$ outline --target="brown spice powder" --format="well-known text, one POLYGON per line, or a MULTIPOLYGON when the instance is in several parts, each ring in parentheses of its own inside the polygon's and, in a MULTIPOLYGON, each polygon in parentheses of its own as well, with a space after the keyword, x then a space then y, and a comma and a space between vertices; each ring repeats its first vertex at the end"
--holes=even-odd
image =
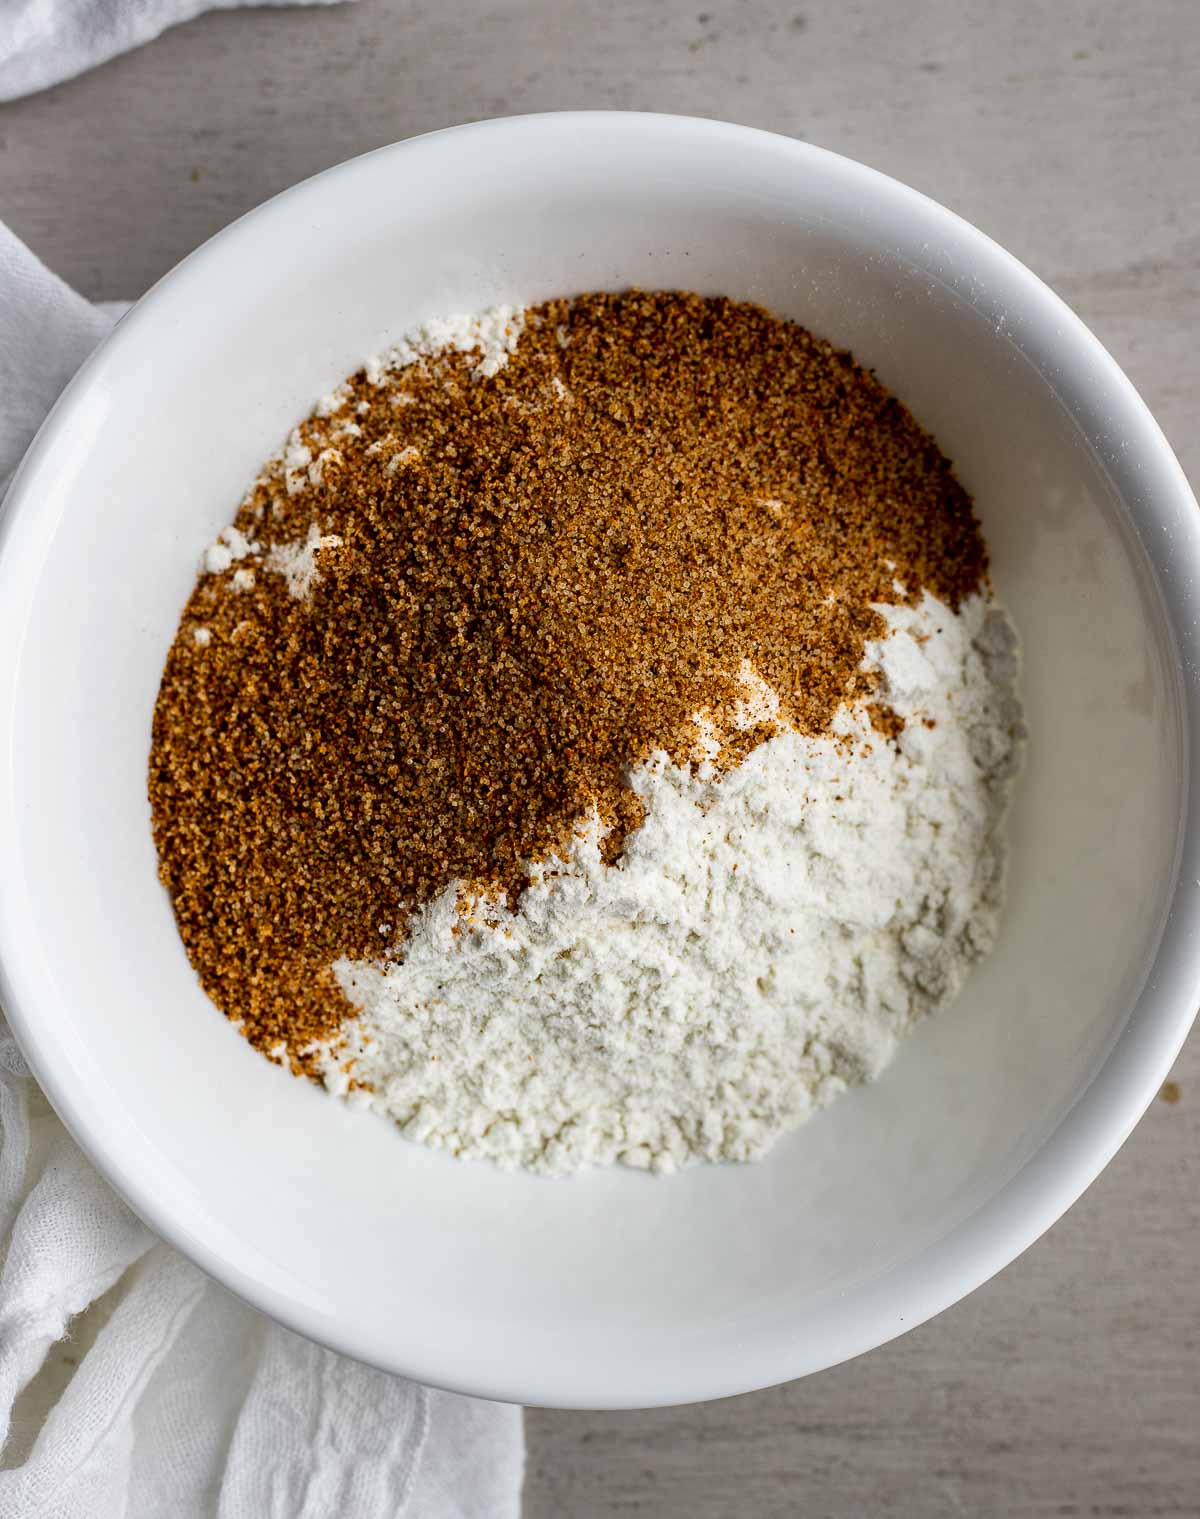
MULTIPOLYGON (((328 1036, 350 1012, 328 969, 338 957, 376 958, 402 939, 405 914, 458 878, 516 900, 527 861, 551 853, 590 804, 611 824, 609 858, 641 818, 623 775, 656 748, 685 763, 694 755, 701 710, 727 735, 722 761, 732 765, 771 730, 737 733, 730 721, 744 661, 782 697, 781 719, 808 735, 826 732, 841 702, 872 695, 860 668, 865 641, 886 631, 872 604, 927 590, 953 607, 984 580, 987 558, 969 500, 937 448, 901 404, 847 354, 754 306, 687 294, 636 292, 551 302, 529 312, 518 349, 493 379, 472 378, 473 355, 445 354, 390 374, 381 386, 356 373, 337 409, 302 424, 300 438, 320 464, 290 482, 276 463, 244 502, 236 523, 265 553, 198 582, 167 660, 154 720, 149 789, 160 868, 187 951, 207 992, 260 1048, 284 1044, 298 1069, 309 1041, 328 1036), (342 540, 317 551, 317 579, 302 599, 267 565, 270 546, 303 542, 314 529, 342 540)), ((875 727, 894 738, 894 713, 875 707, 875 727)))

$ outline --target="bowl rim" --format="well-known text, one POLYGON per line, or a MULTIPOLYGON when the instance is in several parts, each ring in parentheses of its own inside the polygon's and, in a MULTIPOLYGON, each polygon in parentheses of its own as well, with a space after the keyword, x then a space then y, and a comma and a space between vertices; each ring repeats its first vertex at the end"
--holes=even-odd
MULTIPOLYGON (((1109 1054, 1067 1115, 1020 1170, 982 1206, 885 1278, 855 1289, 856 1320, 834 1348, 787 1343, 717 1367, 666 1397, 640 1394, 636 1366, 583 1384, 568 1378, 538 1392, 520 1371, 507 1376, 468 1375, 414 1358, 400 1363, 277 1295, 188 1228, 168 1199, 154 1194, 109 1143, 36 1014, 18 993, 12 971, 23 959, 17 915, 0 893, 0 1002, 30 1069, 73 1138, 102 1175, 150 1228, 237 1296, 294 1331, 359 1360, 428 1384, 486 1397, 564 1407, 631 1408, 710 1399, 765 1387, 843 1362, 918 1326, 980 1286, 1034 1243, 1081 1195, 1112 1158, 1158 1092, 1191 1026, 1200 997, 1200 950, 1196 913, 1180 907, 1181 867, 1200 884, 1200 808, 1190 782, 1190 747, 1200 730, 1200 513, 1178 461, 1137 391, 1095 336, 1044 283, 985 234, 914 189, 842 155, 780 135, 728 122, 659 113, 568 111, 496 118, 425 133, 347 160, 280 193, 221 230, 158 280, 77 372, 51 411, 15 474, 0 513, 0 605, 9 604, 18 630, 27 622, 31 575, 25 574, 40 508, 31 484, 71 425, 78 405, 114 352, 153 316, 165 293, 185 284, 192 270, 235 249, 244 225, 321 196, 324 183, 372 157, 407 158, 447 135, 470 139, 569 131, 659 133, 750 154, 776 154, 797 168, 818 163, 869 197, 884 197, 953 237, 977 269, 1002 289, 1007 306, 1053 337, 1060 397, 1073 396, 1072 411, 1095 417, 1089 438, 1131 520, 1166 530, 1139 534, 1156 576, 1173 640, 1183 726, 1182 815, 1169 913, 1149 976, 1109 1054)), ((9 694, 20 662, 20 638, 0 642, 0 880, 16 880, 15 792, 10 754, 14 718, 9 694)))

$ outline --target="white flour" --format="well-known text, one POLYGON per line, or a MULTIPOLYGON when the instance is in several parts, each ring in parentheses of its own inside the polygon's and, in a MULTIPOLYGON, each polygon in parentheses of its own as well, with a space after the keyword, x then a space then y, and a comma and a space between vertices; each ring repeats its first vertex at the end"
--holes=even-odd
POLYGON ((305 598, 319 577, 318 556, 322 551, 341 546, 342 540, 339 535, 321 533, 317 524, 313 523, 305 540, 272 546, 266 561, 268 568, 285 577, 290 595, 298 599, 305 598))
MULTIPOLYGON (((553 1174, 612 1161, 663 1172, 696 1160, 750 1160, 848 1086, 877 1076, 914 1020, 951 1000, 994 938, 1002 899, 1004 816, 1019 749, 1015 640, 1006 618, 978 596, 956 615, 927 595, 918 608, 882 607, 891 634, 868 649, 864 667, 879 671, 880 695, 906 722, 896 745, 876 734, 862 709, 842 709, 830 739, 779 732, 721 780, 706 762, 690 772, 659 757, 630 776, 647 812, 615 867, 601 863, 597 819, 583 820, 568 858, 538 866, 515 915, 452 888, 414 914, 407 939, 386 962, 336 964, 334 973, 359 1014, 325 1058, 327 1087, 346 1095, 351 1074, 375 1090, 349 1094, 398 1122, 407 1135, 430 1146, 553 1174)), ((779 704, 748 668, 743 721, 770 718, 779 704)), ((700 719, 696 754, 714 751, 713 729, 700 719)))
POLYGON ((488 378, 495 375, 507 362, 509 355, 516 349, 524 324, 524 309, 508 305, 499 305, 473 315, 460 314, 434 319, 406 335, 384 354, 368 359, 365 367, 368 380, 375 385, 382 385, 390 371, 406 367, 421 358, 449 351, 467 352, 478 351, 482 355, 472 371, 474 378, 488 378))

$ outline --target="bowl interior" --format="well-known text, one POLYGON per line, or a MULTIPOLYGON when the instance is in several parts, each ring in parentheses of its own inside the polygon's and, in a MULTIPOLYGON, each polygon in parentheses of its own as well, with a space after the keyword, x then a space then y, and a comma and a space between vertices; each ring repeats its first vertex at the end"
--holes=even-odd
POLYGON ((1183 719, 1175 647, 1161 597, 1101 440, 1101 365, 1073 320, 995 248, 927 201, 830 155, 714 124, 589 117, 491 124, 382 151, 294 190, 201 249, 129 316, 59 407, 15 489, 3 561, 4 883, 3 957, 14 1022, 54 1102, 95 1158, 153 1224, 229 1285, 301 1330, 380 1365, 471 1392, 558 1404, 633 1404, 716 1396, 819 1368, 907 1328, 1003 1264, 1072 1198, 1064 1196, 1034 1224, 996 1211, 1126 1032, 1165 921, 1184 806, 1183 719), (935 434, 979 504, 999 590, 1022 636, 1029 753, 1012 815, 1009 902, 1000 945, 952 1010, 919 1028, 880 1083, 846 1098, 751 1168, 700 1168, 668 1180, 605 1172, 556 1183, 432 1155, 271 1067, 240 1040, 195 985, 156 876, 144 784, 149 727, 161 667, 202 548, 226 521, 263 458, 329 386, 415 322, 435 314, 630 283, 752 298, 855 351, 935 434), (987 1259, 969 1244, 969 1221, 990 1208, 987 1259))

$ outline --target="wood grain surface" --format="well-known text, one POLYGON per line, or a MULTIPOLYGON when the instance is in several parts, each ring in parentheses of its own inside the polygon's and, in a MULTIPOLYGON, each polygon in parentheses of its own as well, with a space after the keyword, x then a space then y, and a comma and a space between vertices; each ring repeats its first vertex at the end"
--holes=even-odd
MULTIPOLYGON (((256 11, 208 15, 83 78, 0 110, 0 214, 56 269, 94 298, 131 297, 227 221, 301 177, 381 143, 474 117, 565 107, 641 108, 726 117, 821 142, 929 192, 992 234, 1064 294, 1133 376, 1195 482, 1200 476, 1197 345, 1200 337, 1200 5, 1196 0, 878 0, 362 0, 330 11, 256 11)), ((707 1406, 623 1415, 530 1413, 527 1519, 646 1515, 662 1519, 982 1515, 1127 1516, 1200 1515, 1200 1042, 1181 1055, 1174 1081, 1097 1184, 1050 1234, 992 1283, 932 1323, 848 1366, 779 1389, 707 1406)))

